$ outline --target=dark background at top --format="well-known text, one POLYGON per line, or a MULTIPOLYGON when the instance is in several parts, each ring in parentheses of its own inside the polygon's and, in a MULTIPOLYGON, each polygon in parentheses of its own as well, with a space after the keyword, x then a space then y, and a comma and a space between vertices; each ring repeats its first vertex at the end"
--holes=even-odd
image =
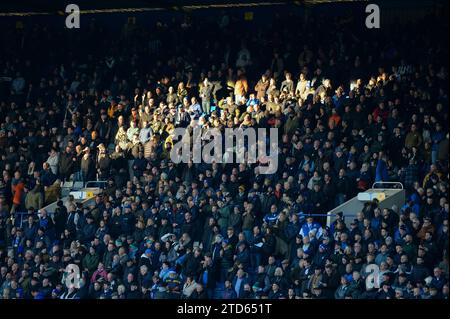
MULTIPOLYGON (((365 8, 370 2, 380 5, 382 26, 389 27, 395 29, 397 25, 413 23, 428 15, 438 15, 448 20, 448 0, 392 0, 354 1, 319 3, 315 0, 300 1, 284 0, 261 1, 253 0, 230 0, 226 1, 200 0, 65 0, 31 0, 5 1, 1 0, 0 5, 0 27, 13 26, 19 21, 25 25, 34 24, 44 25, 50 28, 59 28, 64 27, 65 15, 64 11, 67 4, 74 3, 80 6, 80 10, 131 8, 159 8, 163 10, 140 12, 81 14, 81 30, 92 19, 110 29, 120 29, 130 17, 136 18, 136 22, 143 27, 153 25, 158 21, 168 21, 172 19, 180 19, 187 15, 199 19, 215 20, 220 18, 224 11, 235 16, 240 20, 244 20, 244 15, 249 12, 253 13, 253 18, 250 23, 258 24, 266 22, 276 15, 290 17, 301 17, 310 12, 324 16, 326 19, 336 17, 350 17, 363 27, 366 16, 365 8), (191 10, 185 6, 200 5, 263 3, 283 3, 281 4, 266 6, 237 7, 200 9, 191 10), (1 14, 12 12, 18 13, 35 12, 46 13, 46 15, 18 16, 5 16, 1 14)), ((442 31, 448 33, 447 29, 442 31)))

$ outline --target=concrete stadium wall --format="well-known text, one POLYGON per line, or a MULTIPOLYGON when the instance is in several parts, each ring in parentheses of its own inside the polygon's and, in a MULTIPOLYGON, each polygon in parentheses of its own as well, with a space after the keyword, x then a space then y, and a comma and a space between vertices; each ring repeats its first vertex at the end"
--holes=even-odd
MULTIPOLYGON (((336 219, 335 215, 340 212, 343 212, 344 220, 347 226, 350 227, 350 223, 352 222, 356 215, 356 213, 362 210, 364 206, 365 201, 360 201, 357 196, 328 212, 329 215, 327 219, 327 226, 330 226, 336 219)), ((405 201, 405 190, 401 189, 370 189, 365 192, 368 193, 379 193, 381 192, 385 194, 385 199, 378 204, 381 209, 388 208, 392 208, 395 204, 399 209, 404 205, 405 201)))

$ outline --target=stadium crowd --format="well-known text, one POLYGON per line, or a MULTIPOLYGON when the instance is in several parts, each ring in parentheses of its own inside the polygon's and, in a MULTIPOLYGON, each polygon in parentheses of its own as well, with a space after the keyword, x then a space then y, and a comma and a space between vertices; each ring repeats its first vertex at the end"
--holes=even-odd
POLYGON ((153 30, 144 30, 130 21, 118 36, 91 24, 88 32, 69 32, 26 26, 2 34, 0 101, 0 299, 201 299, 205 298, 244 299, 326 299, 448 299, 448 138, 448 51, 437 38, 439 26, 387 33, 355 29, 351 24, 312 17, 306 26, 294 19, 278 17, 257 29, 226 14, 213 23, 187 19, 157 24, 153 30), (279 128, 278 173, 261 175, 254 164, 172 163, 169 155, 174 142, 171 134, 176 127, 279 128), (405 186, 407 199, 403 206, 380 210, 377 201, 369 202, 351 217, 340 214, 330 226, 322 215, 381 181, 399 181, 405 186), (61 186, 65 181, 107 180, 106 189, 88 207, 61 198, 61 186), (79 286, 65 285, 74 275, 66 266, 76 264, 80 270, 79 286), (43 207, 57 201, 54 213, 43 207), (314 30, 304 31, 312 22, 314 30))

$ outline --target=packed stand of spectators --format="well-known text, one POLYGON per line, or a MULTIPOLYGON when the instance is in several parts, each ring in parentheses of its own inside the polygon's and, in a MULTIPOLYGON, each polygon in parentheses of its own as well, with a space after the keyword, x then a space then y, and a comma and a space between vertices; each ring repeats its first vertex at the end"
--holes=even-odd
POLYGON ((448 49, 440 37, 439 24, 429 23, 426 28, 408 26, 405 32, 359 31, 358 27, 317 16, 303 26, 300 19, 276 17, 257 28, 226 15, 216 21, 183 20, 157 24, 150 32, 130 23, 117 35, 92 24, 73 33, 27 26, 2 34, 0 101, 0 194, 0 299, 55 299, 98 298, 102 299, 307 298, 428 299, 448 298, 448 67, 446 60, 448 49), (197 127, 208 128, 279 128, 279 166, 276 174, 261 175, 254 164, 216 164, 172 163, 169 155, 174 142, 171 134, 176 127, 197 127), (407 191, 404 206, 380 209, 377 202, 368 202, 349 224, 341 213, 330 226, 321 215, 371 187, 375 181, 400 181, 407 191), (74 199, 61 200, 61 186, 65 181, 107 180, 107 187, 88 208, 76 203, 74 199), (79 266, 80 287, 66 287, 69 263, 79 266), (375 264, 380 271, 371 286, 365 285, 375 264), (42 208, 57 201, 54 213, 42 208))

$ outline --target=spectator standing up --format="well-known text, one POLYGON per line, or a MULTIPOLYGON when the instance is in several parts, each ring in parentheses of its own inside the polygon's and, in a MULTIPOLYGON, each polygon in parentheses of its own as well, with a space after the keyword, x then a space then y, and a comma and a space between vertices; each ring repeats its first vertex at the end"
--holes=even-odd
POLYGON ((81 164, 80 164, 83 183, 85 183, 90 180, 94 180, 95 178, 95 163, 91 155, 90 149, 86 148, 85 150, 84 148, 83 154, 81 160, 81 164))
POLYGON ((257 92, 256 97, 259 100, 266 97, 266 92, 269 86, 269 81, 266 74, 262 74, 261 78, 257 83, 255 87, 255 91, 257 92))
POLYGON ((238 77, 236 81, 234 89, 235 103, 239 106, 244 97, 245 98, 249 88, 246 76, 242 70, 238 70, 238 77))
POLYGON ((211 100, 212 99, 213 85, 208 79, 209 78, 205 77, 200 88, 200 93, 202 112, 205 114, 210 114, 211 100))

